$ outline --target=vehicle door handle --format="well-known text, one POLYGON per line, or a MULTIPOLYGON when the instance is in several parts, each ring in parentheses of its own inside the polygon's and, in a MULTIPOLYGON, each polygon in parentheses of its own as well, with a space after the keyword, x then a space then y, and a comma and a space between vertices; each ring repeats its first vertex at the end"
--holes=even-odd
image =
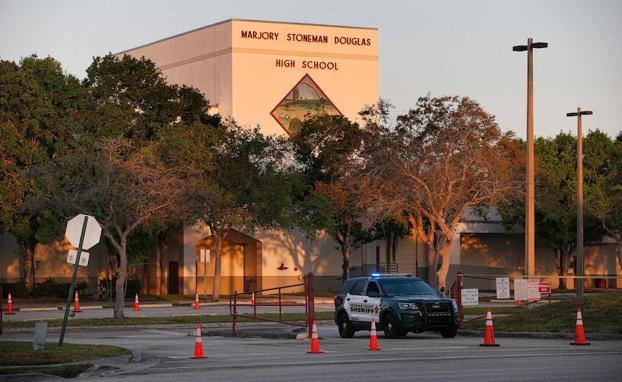
POLYGON ((364 299, 363 302, 365 303, 369 300, 366 299, 364 299))

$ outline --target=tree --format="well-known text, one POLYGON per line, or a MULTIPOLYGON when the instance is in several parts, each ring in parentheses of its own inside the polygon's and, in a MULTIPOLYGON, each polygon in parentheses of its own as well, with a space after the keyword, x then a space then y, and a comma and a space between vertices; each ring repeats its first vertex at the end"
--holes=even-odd
POLYGON ((23 250, 24 256, 24 279, 28 288, 33 288, 35 281, 35 249, 39 242, 49 242, 58 238, 60 231, 58 219, 50 211, 25 209, 24 202, 30 197, 39 193, 36 183, 28 180, 32 168, 75 149, 79 143, 77 137, 85 137, 83 125, 86 107, 84 91, 75 77, 63 73, 60 63, 49 57, 41 59, 34 56, 24 58, 19 64, 7 61, 0 61, 0 151, 2 155, 0 193, 3 201, 0 216, 0 226, 15 235, 23 250))
POLYGON ((209 227, 210 237, 214 244, 215 277, 212 292, 212 301, 218 301, 220 296, 221 264, 222 249, 233 229, 251 234, 257 227, 270 228, 290 225, 291 217, 287 215, 291 204, 292 187, 297 187, 297 176, 289 167, 285 158, 287 150, 284 138, 265 136, 257 129, 248 129, 237 126, 231 120, 217 127, 211 127, 196 123, 183 130, 170 130, 162 138, 161 155, 167 163, 183 168, 184 180, 189 186, 188 204, 183 214, 184 221, 190 224, 200 223, 209 227))
MULTIPOLYGON (((561 132, 553 138, 538 138, 535 143, 536 159, 535 205, 536 231, 537 236, 542 239, 554 250, 556 272, 560 275, 559 289, 567 289, 568 285, 565 277, 573 267, 573 254, 576 248, 577 228, 576 202, 577 194, 576 152, 577 141, 575 136, 561 132)), ((585 190, 586 212, 584 216, 586 240, 597 240, 603 235, 592 216, 595 204, 604 200, 597 197, 599 187, 602 187, 605 174, 609 172, 604 162, 610 154, 602 149, 604 140, 610 140, 601 133, 590 132, 585 140, 584 158, 585 164, 585 190)), ((509 200, 500 210, 506 226, 524 225, 524 199, 509 200)))
POLYGON ((153 152, 153 148, 148 146, 138 150, 130 140, 121 138, 101 140, 89 150, 83 150, 58 158, 47 166, 43 166, 36 175, 46 195, 42 199, 30 201, 38 208, 48 207, 59 215, 67 219, 78 213, 84 213, 94 216, 102 226, 103 234, 114 249, 117 258, 114 263, 117 276, 115 290, 114 318, 123 318, 123 312, 125 292, 124 288, 128 269, 128 243, 132 234, 141 228, 145 229, 151 225, 176 220, 180 210, 184 208, 183 201, 186 194, 185 183, 177 174, 175 169, 164 167, 153 152))
MULTIPOLYGON (((376 123, 372 123, 368 131, 375 130, 379 132, 369 136, 365 161, 361 166, 361 190, 365 190, 363 203, 374 206, 377 214, 408 222, 414 233, 424 241, 427 247, 428 281, 445 289, 450 259, 450 253, 458 227, 468 210, 481 206, 495 205, 520 189, 521 179, 517 176, 520 165, 518 143, 511 133, 501 133, 492 115, 483 110, 478 103, 466 97, 432 97, 428 95, 418 99, 415 107, 406 114, 398 117, 396 127, 376 129, 376 123), (436 265, 440 259, 441 265, 437 271, 436 265), (437 251, 436 242, 440 247, 437 251)), ((380 111, 375 114, 381 116, 384 112, 380 111)))
POLYGON ((590 131, 584 141, 585 153, 585 169, 586 193, 585 197, 586 213, 594 219, 604 233, 615 240, 618 263, 622 268, 622 134, 618 135, 617 139, 611 139, 601 131, 590 131))
POLYGON ((295 158, 300 167, 305 186, 300 189, 301 193, 297 196, 299 217, 298 224, 310 237, 314 237, 317 230, 325 230, 338 245, 342 255, 342 281, 347 280, 349 273, 349 261, 353 248, 360 244, 366 235, 361 220, 364 210, 357 201, 354 189, 358 186, 352 172, 348 171, 348 164, 352 163, 362 148, 363 132, 358 125, 341 116, 319 115, 305 120, 299 132, 291 138, 295 158))

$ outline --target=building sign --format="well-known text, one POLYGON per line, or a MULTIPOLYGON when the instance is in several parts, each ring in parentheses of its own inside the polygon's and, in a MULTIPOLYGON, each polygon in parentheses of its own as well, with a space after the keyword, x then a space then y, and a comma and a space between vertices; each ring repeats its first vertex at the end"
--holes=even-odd
POLYGON ((462 305, 467 306, 478 305, 479 301, 478 300, 478 289, 462 289, 461 298, 462 296, 462 305))
POLYGON ((248 30, 241 30, 240 37, 243 39, 249 39, 264 40, 277 41, 280 39, 284 39, 287 41, 321 44, 326 44, 358 46, 372 46, 371 38, 367 37, 357 37, 337 35, 331 36, 324 34, 287 33, 282 35, 280 32, 248 30))
POLYGON ((508 299, 511 297, 510 294, 510 285, 509 278, 507 277, 500 277, 496 278, 496 293, 497 299, 508 299))
POLYGON ((289 135, 293 136, 299 132, 306 117, 317 115, 343 115, 331 101, 310 76, 306 74, 279 103, 270 113, 289 135))

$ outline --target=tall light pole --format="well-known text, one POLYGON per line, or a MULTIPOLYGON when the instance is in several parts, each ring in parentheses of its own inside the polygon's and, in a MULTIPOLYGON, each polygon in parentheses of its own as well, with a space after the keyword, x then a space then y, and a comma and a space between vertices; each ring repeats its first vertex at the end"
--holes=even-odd
POLYGON ((584 238, 583 213, 583 162, 582 127, 582 115, 593 115, 592 111, 582 111, 580 107, 578 107, 576 112, 567 113, 567 117, 577 117, 577 245, 577 257, 575 271, 575 275, 580 277, 576 281, 576 295, 579 297, 583 296, 584 292, 583 278, 584 274, 583 259, 584 250, 583 246, 584 238))
POLYGON ((520 52, 527 51, 527 172, 526 209, 525 232, 525 276, 535 275, 535 189, 534 185, 535 181, 534 137, 533 124, 533 49, 544 48, 548 47, 548 43, 544 42, 536 42, 535 44, 530 36, 527 45, 519 45, 513 47, 513 51, 520 52))

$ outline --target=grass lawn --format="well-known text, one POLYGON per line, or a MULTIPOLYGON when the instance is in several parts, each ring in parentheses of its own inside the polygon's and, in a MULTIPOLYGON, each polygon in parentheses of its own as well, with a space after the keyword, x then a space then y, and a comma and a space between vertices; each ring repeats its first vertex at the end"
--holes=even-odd
MULTIPOLYGON (((587 333, 599 333, 622 334, 622 292, 615 292, 576 298, 569 298, 550 305, 546 304, 532 309, 524 308, 510 310, 509 316, 494 318, 494 326, 496 331, 521 332, 547 332, 574 333, 576 320, 576 308, 581 306, 584 326, 587 333)), ((484 330, 484 320, 469 322, 465 324, 466 329, 479 330, 484 330)), ((493 313, 505 313, 498 308, 493 310, 493 313)))
MULTIPOLYGON (((209 323, 226 323, 231 322, 231 316, 227 315, 217 315, 213 316, 199 315, 194 316, 161 317, 127 318, 116 320, 109 318, 81 319, 73 319, 68 322, 68 326, 73 327, 82 326, 107 326, 130 325, 147 325, 170 324, 184 324, 209 323)), ((5 328, 17 328, 34 327, 33 321, 11 321, 9 322, 4 322, 5 328)), ((304 321, 305 317, 304 313, 283 313, 282 318, 289 321, 304 321)), ((316 312, 316 320, 332 320, 334 316, 334 312, 316 312)), ((257 316, 264 319, 278 319, 278 313, 258 313, 257 316)), ((48 327, 60 327, 62 324, 62 319, 54 319, 52 320, 43 320, 48 322, 48 327)), ((243 317, 239 317, 237 322, 254 322, 254 320, 243 317)))
MULTIPOLYGON (((465 315, 485 315, 488 309, 487 307, 481 307, 467 306, 469 307, 464 307, 464 311, 465 315)), ((518 311, 523 308, 511 307, 505 307, 502 306, 498 307, 492 307, 493 314, 512 314, 518 311)))
POLYGON ((41 365, 57 364, 58 363, 82 361, 129 354, 129 351, 120 347, 108 345, 74 344, 65 343, 61 348, 55 343, 48 343, 45 350, 35 351, 34 352, 32 342, 12 341, 0 341, 0 366, 41 365))

